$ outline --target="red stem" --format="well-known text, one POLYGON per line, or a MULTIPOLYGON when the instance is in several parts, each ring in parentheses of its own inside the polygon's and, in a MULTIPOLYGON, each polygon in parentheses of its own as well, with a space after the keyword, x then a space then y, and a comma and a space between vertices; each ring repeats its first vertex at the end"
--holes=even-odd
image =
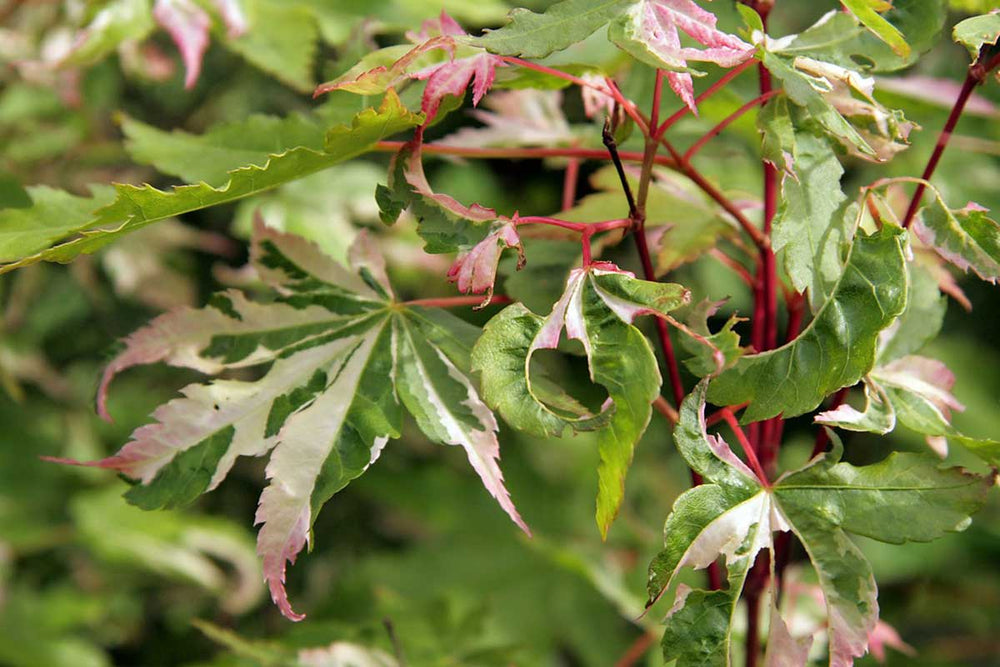
POLYGON ((573 222, 545 216, 519 216, 514 219, 515 226, 531 224, 538 224, 562 228, 586 235, 591 235, 616 229, 628 229, 632 222, 628 219, 616 219, 593 223, 587 223, 573 222))
POLYGON ((747 458, 749 464, 751 468, 758 477, 761 484, 767 487, 771 487, 767 476, 763 470, 751 443, 732 411, 725 407, 721 412, 723 418, 734 432, 747 458))
POLYGON ((615 664, 615 667, 631 667, 639 662, 653 644, 655 639, 654 634, 647 632, 638 637, 615 664))
POLYGON ((749 403, 748 402, 720 409, 711 414, 706 417, 706 427, 711 427, 724 420, 724 414, 727 410, 734 414, 738 411, 746 407, 749 403))
POLYGON ((580 158, 571 158, 568 162, 565 172, 562 196, 562 210, 567 210, 573 207, 576 197, 580 168, 580 158))
POLYGON ((666 147, 672 158, 670 167, 685 175, 735 219, 741 227, 759 248, 770 247, 770 241, 726 196, 713 185, 695 168, 680 155, 670 142, 661 137, 659 140, 662 145, 666 147))
POLYGON ((530 69, 556 77, 570 82, 582 87, 589 87, 602 92, 607 92, 599 86, 580 78, 566 72, 529 61, 520 58, 508 56, 499 56, 500 60, 510 64, 530 69))
MULTIPOLYGON (((948 118, 938 138, 934 149, 921 176, 922 180, 927 181, 931 178, 948 143, 968 100, 971 96, 976 86, 982 83, 989 71, 1000 64, 1000 53, 989 62, 977 67, 978 63, 970 68, 959 95, 952 108, 948 118)), ((917 187, 904 217, 902 225, 906 229, 912 223, 926 188, 925 183, 920 183, 917 187)))
MULTIPOLYGON (((658 336, 664 355, 675 405, 679 407, 686 393, 683 386, 676 357, 670 337, 668 325, 662 318, 655 318, 658 336)), ((644 230, 638 230, 633 234, 643 271, 644 276, 647 280, 656 281, 656 276, 652 263, 644 230)))
POLYGON ((650 116, 649 127, 654 133, 654 138, 659 133, 659 128, 657 128, 659 117, 661 103, 663 82, 664 74, 662 69, 657 69, 655 79, 651 112, 650 116))
MULTIPOLYGON (((555 157, 604 160, 610 160, 610 154, 605 149, 559 148, 477 148, 429 143, 421 145, 423 154, 490 159, 541 159, 555 157)), ((374 150, 384 152, 397 152, 408 142, 396 141, 381 141, 374 146, 374 150)), ((623 161, 641 163, 645 157, 643 152, 625 151, 618 154, 623 161)), ((674 160, 666 156, 656 156, 655 163, 670 168, 676 168, 674 160)))
POLYGON ((768 90, 768 91, 751 100, 744 104, 721 121, 700 138, 687 150, 683 156, 684 161, 689 161, 706 143, 719 134, 732 123, 751 109, 765 102, 775 95, 779 94, 779 90, 768 90))
MULTIPOLYGON (((415 306, 444 308, 468 306, 477 306, 483 303, 483 296, 469 295, 471 296, 444 297, 419 299, 402 302, 403 306, 415 306)), ((512 303, 513 301, 510 297, 503 295, 493 295, 490 299, 487 305, 499 305, 512 303)))
MULTIPOLYGON (((701 94, 695 98, 695 106, 723 88, 733 79, 753 65, 754 60, 750 59, 730 70, 701 94)), ((666 130, 686 115, 691 112, 690 108, 685 105, 664 121, 656 130, 654 138, 658 139, 663 136, 666 130)))

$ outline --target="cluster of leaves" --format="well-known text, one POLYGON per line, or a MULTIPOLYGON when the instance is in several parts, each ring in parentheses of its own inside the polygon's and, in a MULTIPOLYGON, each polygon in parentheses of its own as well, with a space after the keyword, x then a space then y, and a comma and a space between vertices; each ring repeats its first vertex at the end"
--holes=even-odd
MULTIPOLYGON (((497 415, 516 432, 540 438, 593 433, 599 460, 596 523, 605 538, 625 501, 626 477, 656 404, 673 425, 673 440, 700 485, 678 497, 665 524, 665 546, 649 568, 650 605, 661 598, 685 568, 725 568, 725 585, 705 590, 676 585, 662 640, 664 659, 686 664, 731 664, 734 613, 743 594, 771 581, 768 664, 806 664, 815 635, 794 636, 778 591, 790 532, 805 550, 823 596, 829 664, 847 665, 867 651, 877 628, 878 606, 872 568, 847 532, 888 543, 925 542, 964 528, 984 502, 994 474, 939 467, 932 454, 894 453, 871 466, 846 463, 836 434, 830 452, 818 448, 805 466, 778 466, 784 420, 809 413, 819 425, 885 436, 901 424, 925 437, 939 456, 954 442, 980 459, 980 468, 1000 467, 1000 442, 968 436, 952 424, 954 374, 940 361, 918 353, 939 334, 944 314, 943 292, 960 295, 947 264, 994 284, 1000 275, 1000 227, 977 202, 955 210, 933 186, 931 201, 918 209, 929 177, 868 179, 854 198, 841 186, 846 164, 887 163, 905 150, 917 125, 876 96, 874 75, 910 67, 934 44, 946 18, 943 3, 851 1, 800 32, 775 39, 765 28, 771 2, 734 4, 724 31, 717 16, 692 0, 561 0, 540 13, 515 9, 504 27, 473 37, 445 12, 405 34, 409 43, 377 49, 314 92, 327 99, 309 113, 251 117, 196 133, 163 131, 128 115, 120 119, 130 156, 186 183, 163 191, 150 185, 96 186, 88 198, 44 186, 12 187, 0 212, 0 274, 41 262, 68 262, 159 221, 238 201, 244 231, 252 226, 251 260, 240 279, 247 289, 218 292, 204 309, 175 308, 129 336, 104 373, 97 399, 103 417, 110 380, 130 366, 162 362, 225 378, 188 385, 116 454, 86 465, 116 470, 134 482, 125 498, 144 509, 177 508, 218 487, 241 457, 269 457, 256 517, 257 550, 273 600, 288 619, 299 620, 285 589, 286 567, 309 544, 322 505, 375 463, 388 440, 402 437, 407 413, 430 442, 461 446, 484 487, 516 525, 530 534, 503 483, 497 415), (459 253, 447 276, 483 307, 492 301, 499 273, 511 303, 479 327, 444 311, 448 299, 408 300, 396 296, 376 241, 344 221, 344 239, 307 219, 328 214, 323 208, 285 220, 269 220, 268 198, 320 197, 310 182, 373 150, 394 152, 384 184, 372 189, 382 222, 415 229, 430 254, 459 253), (759 62, 767 91, 708 129, 708 139, 762 103, 746 154, 768 174, 761 208, 740 184, 713 185, 725 168, 692 166, 701 138, 683 156, 673 146, 675 117, 659 124, 662 80, 681 100, 683 113, 712 117, 712 105, 696 99, 693 61, 739 72, 759 62), (548 217, 505 212, 434 190, 423 164, 434 153, 467 157, 543 157, 570 160, 562 211, 548 217), (741 340, 737 307, 687 269, 709 253, 749 282, 753 332, 741 340), (602 136, 617 163, 593 174, 594 194, 573 197, 579 160, 599 155, 602 136), (483 126, 427 142, 460 106, 469 87, 483 126), (592 384, 578 396, 540 350, 575 354, 592 384), (655 318, 677 409, 662 398, 660 365, 639 316, 655 318), (707 431, 706 401, 718 406, 746 457, 707 431), (561 88, 579 86, 587 122, 569 123, 561 88), (637 237, 644 279, 627 269, 617 243, 637 237), (778 344, 774 298, 783 290, 788 313, 784 344, 778 344), (920 183, 906 214, 898 201, 903 183, 920 183), (671 328, 687 356, 682 378, 667 332, 671 328), (865 405, 842 402, 849 388, 862 383, 865 405), (714 330, 709 321, 724 307, 729 318, 714 330), (313 241, 268 226, 304 231, 313 241), (681 403, 686 380, 698 383, 681 403), (656 280, 677 271, 679 283, 656 280)), ((287 11, 270 2, 118 1, 82 16, 70 49, 46 63, 49 73, 65 73, 117 50, 123 58, 160 26, 170 34, 185 64, 184 86, 195 86, 211 36, 294 89, 311 90, 316 33, 337 44, 338 19, 353 14, 306 1, 287 11)), ((1000 13, 990 13, 958 23, 953 34, 973 61, 963 97, 997 65, 1000 13)), ((205 632, 261 660, 335 663, 356 648, 335 645, 322 654, 272 655, 208 626, 205 632)), ((394 664, 390 655, 368 652, 371 664, 394 664)), ((388 2, 378 29, 392 30, 388 2)))

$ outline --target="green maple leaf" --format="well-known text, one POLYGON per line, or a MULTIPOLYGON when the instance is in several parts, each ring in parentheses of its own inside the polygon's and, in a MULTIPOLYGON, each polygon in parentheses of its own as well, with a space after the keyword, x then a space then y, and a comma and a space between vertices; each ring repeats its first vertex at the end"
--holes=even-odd
POLYGON ((891 325, 903 311, 906 303, 907 288, 902 229, 886 226, 876 234, 856 237, 840 279, 809 325, 795 339, 783 346, 766 352, 742 357, 734 366, 713 380, 709 389, 709 400, 722 406, 750 402, 742 418, 746 423, 769 418, 780 414, 790 417, 805 413, 817 407, 824 398, 841 387, 854 385, 874 366, 879 333, 891 325))
POLYGON ((516 428, 535 434, 552 436, 561 434, 567 426, 577 429, 597 429, 600 457, 597 523, 605 536, 623 499, 625 476, 632 459, 633 449, 649 422, 652 402, 659 394, 661 379, 655 357, 646 337, 630 323, 641 314, 663 315, 689 301, 689 293, 680 285, 639 280, 610 264, 602 263, 571 271, 563 294, 546 319, 536 315, 520 304, 510 305, 489 321, 473 351, 473 368, 481 372, 484 400, 516 428), (601 415, 572 415, 545 400, 532 378, 531 360, 535 350, 556 348, 564 328, 568 337, 581 341, 587 354, 591 379, 607 389, 610 403, 601 415))
MULTIPOLYGON (((261 193, 368 152, 383 138, 419 125, 424 117, 407 111, 394 93, 388 93, 379 109, 366 109, 355 116, 350 126, 336 126, 326 132, 322 147, 297 146, 275 154, 252 151, 249 164, 228 172, 228 179, 216 187, 205 183, 178 186, 166 192, 151 187, 115 184, 113 201, 102 189, 93 199, 75 198, 51 190, 31 190, 35 203, 32 208, 0 210, 0 263, 0 273, 41 261, 67 262, 83 253, 92 253, 118 237, 157 221, 261 193)), ((213 178, 220 173, 216 155, 199 174, 213 178)), ((178 167, 176 158, 159 151, 156 159, 178 167)), ((178 148, 160 132, 158 145, 174 150, 178 148)))

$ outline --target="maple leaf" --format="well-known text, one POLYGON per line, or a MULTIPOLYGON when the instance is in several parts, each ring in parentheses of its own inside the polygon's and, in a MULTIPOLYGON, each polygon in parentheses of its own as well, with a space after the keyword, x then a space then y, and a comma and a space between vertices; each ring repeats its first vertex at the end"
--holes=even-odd
POLYGON ((448 280, 456 282, 459 290, 465 293, 487 294, 480 307, 487 305, 491 301, 500 256, 504 248, 516 248, 518 252, 518 269, 523 268, 525 262, 524 251, 513 220, 504 223, 471 249, 459 256, 448 272, 448 280))
POLYGON ((658 394, 661 380, 655 357, 647 339, 631 322, 644 313, 662 316, 688 302, 691 294, 680 285, 637 280, 633 274, 604 262, 571 271, 562 296, 545 319, 519 304, 510 305, 490 320, 473 351, 473 369, 481 371, 484 400, 516 428, 541 435, 560 435, 568 425, 575 430, 598 428, 598 444, 601 460, 598 475, 597 521, 602 534, 606 535, 623 498, 625 476, 632 459, 633 449, 649 422, 652 402, 658 394), (537 350, 557 348, 563 329, 568 337, 581 341, 587 356, 591 380, 607 388, 609 400, 600 416, 569 416, 544 401, 537 393, 531 371, 532 357, 537 350))
MULTIPOLYGON (((942 469, 927 455, 894 453, 880 463, 859 467, 840 461, 842 446, 833 435, 834 451, 819 455, 800 469, 787 472, 772 484, 757 477, 719 436, 709 435, 705 418, 706 381, 702 381, 682 403, 673 437, 686 461, 706 482, 679 496, 664 526, 664 548, 650 564, 648 587, 651 605, 670 587, 685 566, 702 570, 722 556, 725 560, 728 587, 722 590, 695 590, 678 585, 662 641, 665 661, 676 659, 679 664, 730 665, 730 640, 735 609, 751 566, 761 551, 774 549, 773 533, 791 531, 802 544, 817 574, 826 605, 831 667, 847 667, 864 654, 878 617, 875 582, 868 562, 846 534, 854 533, 892 544, 936 539, 946 532, 963 530, 970 522, 969 515, 984 503, 992 478, 970 474, 958 468, 942 469)), ((769 647, 769 665, 802 665, 807 654, 805 638, 793 639, 784 623, 777 624, 776 647, 769 647)))
POLYGON ((752 57, 754 48, 735 36, 718 30, 716 17, 691 0, 641 0, 624 12, 611 24, 609 35, 616 44, 640 60, 655 67, 668 70, 667 75, 669 86, 696 115, 697 110, 694 98, 692 74, 703 74, 688 67, 687 61, 711 62, 723 67, 733 67, 752 57), (707 48, 702 49, 682 46, 679 30, 707 48))
POLYGON ((208 14, 190 0, 157 0, 153 12, 154 19, 167 31, 178 48, 185 66, 185 88, 189 89, 193 88, 200 74, 203 56, 209 45, 209 31, 211 20, 208 14))
POLYGON ((256 304, 235 290, 219 294, 203 309, 182 308, 163 315, 127 338, 124 351, 107 366, 99 390, 99 409, 105 417, 108 385, 118 373, 132 366, 160 361, 213 374, 230 369, 272 364, 258 381, 221 380, 184 387, 183 396, 157 408, 154 423, 139 428, 116 455, 87 465, 116 470, 138 482, 125 496, 144 509, 177 506, 217 487, 239 456, 271 456, 265 472, 269 482, 262 494, 254 522, 261 524, 257 547, 272 597, 285 616, 296 621, 304 617, 292 610, 284 585, 286 567, 311 539, 311 527, 322 505, 378 458, 387 441, 400 435, 403 407, 412 414, 421 430, 433 441, 463 447, 487 489, 520 528, 529 531, 511 501, 498 466, 497 423, 468 377, 469 351, 480 330, 439 309, 407 308, 394 300, 382 260, 363 233, 349 251, 351 270, 345 269, 304 239, 267 228, 258 220, 251 259, 261 279, 275 291, 274 301, 256 304))
MULTIPOLYGON (((435 116, 443 100, 449 96, 461 97, 471 83, 473 91, 473 103, 476 107, 493 84, 496 68, 505 66, 503 59, 478 48, 468 46, 459 39, 469 37, 452 18, 443 11, 438 20, 425 21, 418 33, 407 32, 407 37, 419 43, 389 63, 372 68, 365 68, 366 59, 340 77, 316 87, 314 97, 337 89, 368 95, 385 91, 408 79, 427 80, 420 110, 426 114, 428 123, 435 116), (448 60, 427 65, 423 63, 422 57, 434 51, 445 51, 448 60)), ((371 55, 399 53, 397 48, 391 47, 371 55)))

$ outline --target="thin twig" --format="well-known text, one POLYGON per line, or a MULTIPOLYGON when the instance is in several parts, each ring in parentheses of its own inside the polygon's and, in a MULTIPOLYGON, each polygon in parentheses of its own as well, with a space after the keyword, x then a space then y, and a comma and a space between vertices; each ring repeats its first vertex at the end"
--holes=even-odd
POLYGON ((639 662, 655 641, 655 637, 651 632, 646 632, 638 637, 628 648, 624 654, 615 662, 615 667, 631 667, 639 662))
POLYGON ((610 123, 610 118, 605 123, 602 133, 602 140, 610 155, 620 180, 629 208, 629 217, 634 220, 637 209, 636 202, 634 198, 618 152, 617 145, 610 123))
POLYGON ((384 617, 382 623, 389 637, 391 643, 398 667, 406 667, 406 662, 400 641, 395 631, 394 625, 389 617, 384 617))
MULTIPOLYGON (((730 81, 738 76, 747 69, 753 65, 754 60, 750 59, 739 65, 735 68, 729 71, 713 84, 704 92, 695 98, 695 106, 725 87, 730 81)), ((658 139, 674 124, 686 115, 692 111, 686 104, 664 121, 656 130, 654 137, 658 139)))
POLYGON ((725 407, 722 411, 722 417, 730 427, 736 436, 747 458, 749 464, 751 468, 758 477, 761 484, 767 487, 771 485, 770 484, 767 476, 764 472, 751 443, 732 411, 725 407))
POLYGON ((690 161, 693 156, 710 140, 718 135, 733 122, 750 110, 763 103, 781 92, 777 90, 770 90, 747 102, 730 114, 702 136, 687 150, 683 156, 684 161, 690 161))
MULTIPOLYGON (((468 296, 444 297, 419 299, 402 302, 401 305, 409 307, 430 307, 445 308, 469 306, 477 306, 483 303, 483 297, 472 295, 468 296)), ((505 295, 493 295, 490 299, 487 305, 499 305, 508 304, 514 302, 511 298, 505 295)))
POLYGON ((576 196, 580 170, 580 158, 569 158, 564 176, 564 180, 562 196, 562 210, 567 210, 573 207, 576 200, 576 196))
MULTIPOLYGON (((610 156, 607 150, 575 148, 480 148, 437 144, 433 143, 422 144, 423 155, 438 155, 486 159, 534 159, 557 158, 575 158, 587 160, 609 160, 610 156)), ((373 147, 373 151, 386 152, 397 152, 409 142, 400 141, 380 141, 373 147)), ((619 151, 619 158, 626 162, 642 163, 644 158, 644 153, 631 151, 619 151)), ((657 156, 655 164, 669 168, 675 168, 674 160, 666 156, 657 156)))
MULTIPOLYGON (((975 88, 985 80, 990 71, 1000 65, 1000 53, 993 56, 989 61, 981 62, 987 51, 985 46, 978 61, 970 68, 958 97, 953 106, 946 122, 939 135, 933 151, 921 176, 922 181, 929 181, 935 170, 967 103, 975 88)), ((926 188, 925 184, 919 183, 910 202, 902 223, 903 228, 908 228, 912 222, 919 207, 926 188)))
POLYGON ((662 396, 657 396, 652 405, 659 412, 672 424, 676 424, 679 420, 679 415, 676 409, 662 396))

